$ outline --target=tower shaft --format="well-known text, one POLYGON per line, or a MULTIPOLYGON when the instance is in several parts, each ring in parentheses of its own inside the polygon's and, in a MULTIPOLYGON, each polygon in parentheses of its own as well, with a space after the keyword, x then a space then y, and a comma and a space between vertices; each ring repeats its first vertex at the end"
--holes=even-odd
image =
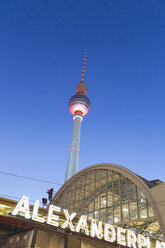
POLYGON ((89 111, 90 107, 90 101, 86 95, 87 91, 87 87, 84 83, 84 74, 85 68, 86 54, 86 50, 85 48, 85 52, 83 64, 82 74, 80 83, 77 85, 76 90, 76 94, 71 97, 68 104, 69 110, 74 117, 73 118, 74 122, 72 136, 67 166, 65 178, 65 182, 66 181, 71 177, 77 172, 78 172, 78 160, 79 152, 80 136, 81 122, 83 119, 82 115, 83 116, 87 115, 89 111))
POLYGON ((78 172, 78 160, 79 152, 80 136, 81 122, 83 119, 83 117, 79 114, 75 114, 73 118, 74 123, 73 125, 73 129, 71 143, 69 151, 69 155, 68 160, 66 173, 65 177, 65 181, 66 181, 71 177, 77 172, 78 172))

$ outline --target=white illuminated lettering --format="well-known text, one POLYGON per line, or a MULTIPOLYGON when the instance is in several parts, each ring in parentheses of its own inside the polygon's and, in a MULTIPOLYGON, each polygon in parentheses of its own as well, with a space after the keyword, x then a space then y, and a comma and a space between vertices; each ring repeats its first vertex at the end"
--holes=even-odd
POLYGON ((79 232, 81 228, 82 229, 85 230, 85 234, 88 235, 89 235, 89 232, 87 222, 87 217, 83 215, 80 217, 80 218, 76 228, 76 232, 79 232))
POLYGON ((135 233, 133 231, 127 230, 127 246, 130 247, 136 248, 137 247, 136 244, 136 239, 137 241, 135 233))
POLYGON ((53 205, 50 205, 49 208, 47 220, 47 224, 48 224, 58 227, 59 225, 59 221, 58 223, 59 219, 59 216, 52 213, 55 212, 60 212, 61 210, 61 208, 53 205))
POLYGON ((121 245, 126 246, 126 240, 125 236, 121 235, 124 234, 125 234, 126 230, 122 228, 118 227, 117 230, 117 243, 121 245))
POLYGON ((45 221, 43 217, 40 217, 38 216, 39 202, 37 199, 33 208, 32 219, 32 220, 37 221, 42 223, 46 222, 45 221))
POLYGON ((165 242, 161 242, 161 244, 162 248, 165 248, 165 242))
POLYGON ((147 246, 146 238, 142 235, 140 234, 138 234, 138 248, 141 248, 147 246))
POLYGON ((72 221, 73 219, 76 215, 76 213, 73 213, 69 216, 68 210, 63 210, 66 218, 66 221, 65 222, 61 227, 65 229, 68 224, 69 226, 71 230, 71 231, 75 231, 74 228, 72 221))
POLYGON ((104 228, 104 240, 108 241, 109 242, 114 242, 116 238, 116 233, 115 229, 112 225, 105 223, 104 228))
POLYGON ((158 240, 156 240, 155 244, 155 248, 161 248, 161 242, 158 240))
POLYGON ((148 237, 146 237, 147 247, 147 248, 151 248, 150 238, 148 237))
MULTIPOLYGON (((53 205, 49 205, 48 214, 46 224, 48 224, 57 227, 61 226, 61 228, 66 229, 64 228, 69 227, 71 231, 81 232, 82 229, 86 235, 90 235, 92 237, 96 237, 101 240, 102 238, 106 241, 113 243, 117 240, 118 245, 126 246, 129 248, 151 248, 152 243, 149 236, 144 236, 141 234, 137 234, 131 230, 124 229, 120 227, 115 227, 108 223, 104 224, 104 231, 103 229, 103 223, 100 221, 97 223, 95 219, 91 220, 90 230, 89 231, 87 217, 84 215, 81 216, 77 224, 74 221, 74 226, 72 222, 76 215, 76 213, 69 214, 68 210, 63 210, 65 217, 59 220, 59 213, 61 212, 61 208, 57 206, 53 205), (103 230, 105 235, 103 237, 103 230), (76 231, 75 229, 76 226, 76 231)), ((34 205, 32 213, 32 218, 30 215, 30 210, 28 197, 23 196, 17 204, 11 213, 13 216, 18 215, 23 216, 27 219, 33 218, 31 220, 39 222, 44 224, 46 217, 41 215, 39 209, 39 202, 37 199, 34 205)), ((161 242, 160 240, 155 240, 155 248, 165 248, 165 242, 161 242)), ((1 207, 5 207, 7 206, 0 203, 1 207)))
POLYGON ((23 212, 26 219, 30 219, 29 203, 28 197, 24 196, 23 196, 14 209, 11 214, 14 215, 19 215, 20 211, 22 214, 23 212))
POLYGON ((95 236, 100 239, 102 239, 102 222, 100 221, 98 222, 98 226, 95 219, 92 219, 91 222, 91 227, 90 234, 92 237, 96 237, 95 236))

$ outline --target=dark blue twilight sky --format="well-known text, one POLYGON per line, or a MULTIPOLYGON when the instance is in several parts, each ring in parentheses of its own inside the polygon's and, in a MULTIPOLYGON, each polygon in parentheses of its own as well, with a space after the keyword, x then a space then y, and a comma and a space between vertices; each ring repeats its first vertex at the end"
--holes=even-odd
MULTIPOLYGON (((72 130, 73 122, 67 106, 69 98, 75 93, 75 87, 80 81, 84 50, 87 46, 87 59, 85 77, 85 82, 88 87, 88 96, 92 102, 91 110, 82 122, 79 163, 79 169, 101 162, 114 163, 121 165, 150 180, 158 178, 165 181, 165 75, 165 0, 159 0, 36 0, 0 0, 0 172, 12 173, 57 182, 63 184, 72 130)), ((58 186, 20 179, 0 174, 0 194, 18 197, 26 195, 33 200, 46 196, 46 190, 52 186, 57 190, 58 186)))

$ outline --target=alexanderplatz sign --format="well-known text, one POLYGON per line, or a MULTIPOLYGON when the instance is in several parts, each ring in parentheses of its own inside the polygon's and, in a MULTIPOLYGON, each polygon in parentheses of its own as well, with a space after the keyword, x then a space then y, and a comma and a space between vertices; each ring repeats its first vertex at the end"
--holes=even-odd
MULTIPOLYGON (((28 197, 23 196, 11 213, 11 215, 17 216, 24 216, 24 218, 35 221, 41 223, 45 223, 55 227, 59 227, 63 229, 68 228, 72 231, 78 233, 82 231, 88 236, 95 237, 101 240, 101 239, 107 241, 111 243, 116 243, 119 245, 126 246, 132 248, 151 248, 151 243, 150 238, 145 236, 141 234, 138 234, 131 230, 125 229, 120 227, 116 227, 108 223, 104 223, 100 221, 96 222, 95 218, 90 220, 90 224, 85 215, 81 215, 75 223, 76 213, 69 213, 68 210, 63 210, 65 218, 63 223, 61 224, 59 219, 61 208, 57 206, 53 205, 49 205, 48 211, 48 215, 45 217, 39 215, 39 202, 40 201, 36 200, 33 208, 32 214, 30 216, 30 209, 28 197)), ((157 248, 165 248, 165 242, 161 242, 160 240, 154 240, 154 244, 152 243, 152 247, 157 248)))

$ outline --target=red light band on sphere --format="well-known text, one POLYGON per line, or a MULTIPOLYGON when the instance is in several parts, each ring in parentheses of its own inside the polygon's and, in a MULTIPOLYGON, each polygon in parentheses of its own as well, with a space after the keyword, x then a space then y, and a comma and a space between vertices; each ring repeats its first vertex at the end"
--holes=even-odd
POLYGON ((88 112, 88 109, 85 105, 77 103, 78 104, 73 104, 73 105, 69 107, 69 109, 72 115, 73 115, 77 112, 81 112, 84 117, 88 112))

